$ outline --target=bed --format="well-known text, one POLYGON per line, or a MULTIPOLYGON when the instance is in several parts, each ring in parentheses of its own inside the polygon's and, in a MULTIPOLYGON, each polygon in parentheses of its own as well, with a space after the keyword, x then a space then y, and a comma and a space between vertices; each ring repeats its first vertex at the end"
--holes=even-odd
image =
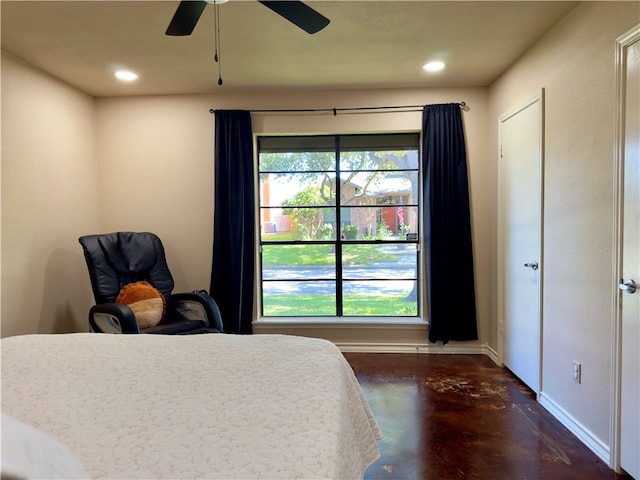
MULTIPOLYGON (((24 438, 42 435, 78 462, 65 473, 65 465, 54 466, 53 478, 62 469, 60 477, 210 479, 361 479, 369 465, 380 457, 376 442, 382 434, 350 367, 336 346, 324 340, 280 335, 203 335, 181 336, 149 335, 115 335, 82 333, 55 335, 26 335, 1 339, 3 477, 9 467, 17 471, 7 472, 18 477, 37 476, 47 465, 22 465, 26 462, 45 463, 44 441, 27 441, 19 434, 20 428, 31 429, 24 438), (31 443, 37 445, 21 459, 13 458, 31 443)), ((64 464, 65 455, 59 453, 51 456, 64 464)))

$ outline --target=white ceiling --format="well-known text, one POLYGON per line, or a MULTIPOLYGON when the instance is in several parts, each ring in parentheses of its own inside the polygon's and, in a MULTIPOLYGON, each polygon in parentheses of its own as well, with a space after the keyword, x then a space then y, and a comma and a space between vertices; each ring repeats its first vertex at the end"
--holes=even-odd
POLYGON ((307 1, 309 5, 332 21, 325 29, 313 35, 305 33, 256 1, 250 0, 233 0, 219 6, 221 72, 224 84, 218 87, 218 68, 214 61, 214 5, 208 5, 192 35, 185 37, 167 37, 164 32, 180 1, 0 1, 2 49, 96 97, 130 95, 204 93, 248 89, 448 87, 487 86, 503 72, 534 42, 573 8, 578 2, 541 1, 537 2, 511 1, 486 2, 390 1, 307 1), (121 84, 111 74, 116 67, 127 67, 141 75, 135 83, 121 84), (429 75, 420 68, 430 59, 442 59, 448 64, 444 72, 429 75))

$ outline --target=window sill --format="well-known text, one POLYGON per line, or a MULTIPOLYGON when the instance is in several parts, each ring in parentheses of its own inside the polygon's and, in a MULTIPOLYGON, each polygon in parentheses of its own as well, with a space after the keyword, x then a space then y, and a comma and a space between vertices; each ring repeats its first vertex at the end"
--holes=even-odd
POLYGON ((299 317, 284 317, 278 318, 270 317, 267 319, 261 318, 253 323, 253 334, 278 334, 322 338, 332 342, 344 350, 354 351, 358 350, 375 352, 396 351, 415 351, 416 345, 428 345, 428 323, 419 318, 393 317, 376 319, 372 318, 355 318, 343 319, 315 317, 311 319, 299 317))
POLYGON ((387 328, 391 326, 395 328, 405 326, 409 328, 414 328, 422 325, 427 326, 428 322, 422 318, 410 317, 386 317, 382 318, 362 317, 336 318, 334 317, 260 317, 252 324, 255 326, 277 326, 303 328, 316 328, 320 327, 341 328, 358 328, 362 327, 371 328, 387 328))

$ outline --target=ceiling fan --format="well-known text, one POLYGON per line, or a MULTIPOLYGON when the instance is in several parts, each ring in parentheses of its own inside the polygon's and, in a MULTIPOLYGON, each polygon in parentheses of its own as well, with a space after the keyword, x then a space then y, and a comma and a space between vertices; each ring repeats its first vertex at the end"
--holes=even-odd
MULTIPOLYGON (((284 1, 269 1, 257 0, 262 4, 303 30, 310 34, 316 33, 329 24, 330 20, 325 17, 301 1, 286 0, 284 1)), ((166 35, 179 36, 186 36, 191 34, 205 8, 208 3, 216 3, 216 0, 200 0, 195 1, 189 0, 182 0, 179 5, 166 31, 166 35)))

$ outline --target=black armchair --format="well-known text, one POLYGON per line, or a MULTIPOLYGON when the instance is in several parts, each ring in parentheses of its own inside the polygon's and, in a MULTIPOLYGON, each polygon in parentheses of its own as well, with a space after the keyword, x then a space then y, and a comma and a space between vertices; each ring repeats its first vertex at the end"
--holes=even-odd
POLYGON ((140 333, 161 334, 184 334, 219 333, 223 331, 219 309, 212 297, 202 291, 196 291, 189 293, 172 293, 174 282, 168 267, 163 246, 159 238, 154 233, 117 232, 101 235, 89 235, 80 237, 79 241, 83 248, 96 303, 89 311, 89 323, 92 332, 134 334, 140 333), (124 286, 139 281, 147 281, 164 296, 166 307, 164 320, 156 326, 147 328, 140 328, 132 310, 126 305, 115 303, 119 293, 124 286))

